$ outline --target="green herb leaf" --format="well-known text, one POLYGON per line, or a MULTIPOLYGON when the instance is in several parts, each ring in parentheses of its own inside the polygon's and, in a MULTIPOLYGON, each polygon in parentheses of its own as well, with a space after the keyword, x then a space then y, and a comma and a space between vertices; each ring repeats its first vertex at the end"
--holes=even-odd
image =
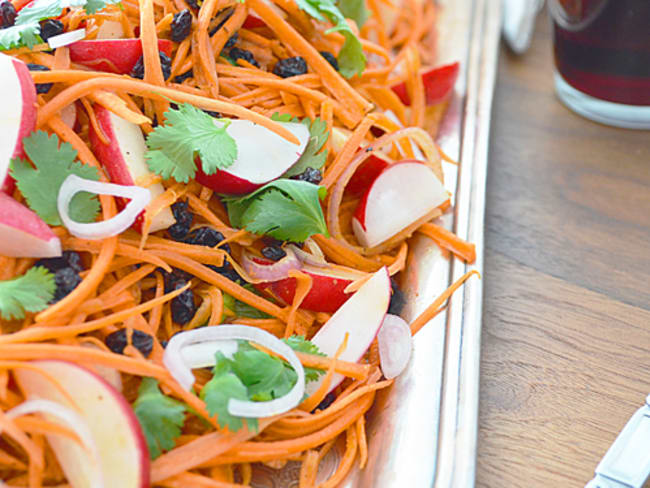
POLYGON ((186 408, 184 404, 162 394, 158 385, 158 381, 153 378, 144 378, 138 391, 138 397, 133 406, 136 415, 140 423, 148 445, 150 457, 154 459, 161 455, 163 451, 175 448, 175 441, 181 434, 181 430, 185 420, 186 408))
MULTIPOLYGON (((264 312, 248 304, 236 299, 227 293, 223 293, 224 307, 234 312, 237 317, 243 317, 261 319, 270 318, 271 316, 264 312)), ((252 292, 258 294, 257 290, 251 284, 244 284, 243 287, 252 292)))
MULTIPOLYGON (((366 65, 366 60, 361 43, 349 26, 346 21, 345 16, 333 0, 296 0, 297 5, 303 10, 316 19, 322 21, 326 19, 330 21, 334 26, 325 33, 336 32, 342 32, 345 38, 345 42, 338 56, 339 70, 342 75, 347 78, 351 78, 357 74, 362 74, 366 65)), ((356 17, 360 16, 358 7, 352 6, 355 8, 347 9, 348 14, 352 14, 356 17)), ((351 0, 343 0, 339 3, 347 3, 351 0)))
POLYGON ((365 0, 337 0, 336 4, 344 17, 354 20, 360 29, 370 16, 371 12, 367 9, 365 0))
POLYGON ((44 42, 40 36, 40 27, 39 22, 46 19, 59 16, 63 11, 64 7, 84 7, 88 14, 93 14, 110 4, 118 4, 121 0, 74 0, 70 1, 56 0, 39 0, 25 7, 19 11, 13 26, 0 30, 0 50, 5 50, 25 46, 30 48, 37 44, 44 42))
POLYGON ((37 312, 45 309, 53 298, 56 287, 54 274, 43 267, 37 266, 29 269, 24 275, 10 280, 0 281, 0 317, 6 320, 19 319, 24 318, 26 311, 31 312, 37 312))
POLYGON ((232 225, 257 234, 265 234, 280 240, 289 240, 295 242, 302 242, 312 235, 317 234, 329 235, 320 202, 326 195, 326 188, 302 181, 283 179, 278 179, 266 185, 245 197, 238 199, 225 199, 232 225))
MULTIPOLYGON (((303 336, 293 335, 283 341, 295 351, 324 357, 326 354, 322 353, 315 344, 308 340, 303 336)), ((321 375, 325 374, 325 371, 318 369, 304 367, 306 381, 316 381, 321 375)))
POLYGON ((146 142, 149 149, 145 155, 149 168, 155 173, 166 179, 173 177, 178 181, 186 183, 196 175, 195 155, 200 156, 203 171, 207 174, 213 174, 219 169, 224 169, 233 164, 237 156, 237 147, 235 141, 226 131, 231 122, 229 119, 216 119, 186 102, 177 109, 170 108, 165 114, 166 120, 165 125, 158 126, 148 137, 146 142))
MULTIPOLYGON (((18 187, 25 198, 29 207, 37 213, 47 224, 54 225, 62 224, 57 208, 57 199, 60 187, 63 182, 69 175, 73 174, 85 179, 98 180, 99 175, 96 169, 76 161, 77 153, 69 143, 59 143, 58 137, 54 134, 50 136, 45 132, 38 130, 22 140, 25 152, 36 168, 26 161, 21 159, 12 159, 10 169, 11 175, 16 181, 18 187)), ((74 196, 70 204, 69 211, 71 218, 76 221, 85 223, 94 221, 99 211, 100 206, 96 196, 86 192, 81 192, 74 196)))
POLYGON ((297 118, 293 118, 288 114, 284 114, 274 113, 270 119, 282 122, 298 122, 302 123, 308 127, 310 132, 310 139, 303 153, 299 159, 283 176, 285 178, 301 174, 308 168, 319 169, 323 167, 327 159, 327 150, 320 152, 330 136, 327 130, 327 125, 322 119, 318 118, 314 120, 307 118, 301 120, 297 118))

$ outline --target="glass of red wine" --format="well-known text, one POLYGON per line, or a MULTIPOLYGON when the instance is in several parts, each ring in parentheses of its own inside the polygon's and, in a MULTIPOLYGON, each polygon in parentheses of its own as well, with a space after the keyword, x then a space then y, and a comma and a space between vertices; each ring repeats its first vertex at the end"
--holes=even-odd
POLYGON ((553 23, 556 92, 563 103, 576 112, 590 119, 613 126, 641 129, 650 129, 650 0, 549 0, 549 9, 553 23))

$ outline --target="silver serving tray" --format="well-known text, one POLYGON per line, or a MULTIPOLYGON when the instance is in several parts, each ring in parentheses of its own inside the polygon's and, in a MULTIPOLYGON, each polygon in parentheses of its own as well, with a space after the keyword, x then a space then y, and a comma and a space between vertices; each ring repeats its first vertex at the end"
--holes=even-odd
MULTIPOLYGON (((416 335, 411 363, 391 388, 380 392, 367 416, 369 453, 367 466, 361 471, 356 466, 341 486, 347 488, 422 488, 426 487, 463 488, 474 486, 478 415, 482 282, 473 277, 451 299, 448 307, 416 335)), ((439 64, 460 60, 462 68, 454 96, 442 125, 438 141, 446 154, 461 162, 460 166, 444 164, 445 186, 454 193, 453 211, 442 217, 442 222, 460 237, 476 244, 477 260, 471 267, 449 256, 429 240, 421 236, 414 239, 411 255, 403 281, 408 303, 402 316, 408 321, 414 319, 450 284, 470 269, 483 270, 485 192, 490 118, 497 63, 502 3, 498 0, 437 0, 443 8, 439 21, 440 53, 439 64)), ((293 488, 298 486, 299 463, 291 462, 279 471, 262 465, 256 466, 252 485, 257 488, 293 488)), ((344 442, 325 457, 319 471, 319 482, 328 478, 335 470, 344 449, 344 442)))

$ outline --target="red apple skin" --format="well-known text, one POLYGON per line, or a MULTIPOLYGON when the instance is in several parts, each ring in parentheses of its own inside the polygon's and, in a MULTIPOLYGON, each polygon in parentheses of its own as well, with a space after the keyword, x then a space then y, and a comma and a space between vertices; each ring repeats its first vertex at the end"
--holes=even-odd
MULTIPOLYGON (((70 57, 71 61, 83 65, 96 71, 100 71, 119 74, 129 74, 142 55, 142 47, 140 39, 101 39, 99 40, 81 40, 69 45, 70 57)), ((158 39, 159 50, 170 57, 173 45, 172 41, 164 39, 158 39)))
MULTIPOLYGON (((422 79, 425 89, 426 105, 434 105, 443 101, 449 96, 452 91, 459 74, 460 68, 460 63, 455 63, 431 69, 422 73, 422 79)), ((398 96, 405 105, 409 106, 411 101, 406 88, 406 84, 404 82, 392 87, 392 89, 398 96)))
MULTIPOLYGON (((132 408, 121 393, 119 392, 103 378, 95 373, 77 364, 71 362, 59 360, 43 360, 41 361, 33 361, 32 363, 37 366, 44 366, 50 363, 56 365, 67 366, 79 369, 91 377, 116 399, 121 409, 125 414, 124 416, 127 420, 129 428, 134 435, 136 447, 139 454, 139 464, 141 468, 140 488, 150 488, 150 458, 147 444, 138 420, 134 413, 132 408)), ((26 387, 19 381, 22 390, 26 387)))
POLYGON ((232 195, 242 195, 250 193, 263 186, 265 183, 256 184, 240 178, 225 171, 217 170, 214 174, 208 175, 203 172, 200 162, 197 160, 197 170, 195 178, 200 184, 217 192, 232 195))
POLYGON ((389 163, 382 159, 374 155, 372 155, 366 159, 356 171, 346 186, 346 191, 356 194, 362 194, 368 189, 370 185, 388 165, 389 163))
MULTIPOLYGON (((24 158, 25 154, 23 148, 22 139, 27 136, 35 129, 37 117, 36 98, 36 88, 30 73, 25 63, 19 60, 12 60, 21 88, 21 93, 23 104, 21 123, 12 158, 24 158)), ((12 194, 15 188, 15 182, 13 178, 7 174, 2 186, 1 190, 8 194, 12 194)))

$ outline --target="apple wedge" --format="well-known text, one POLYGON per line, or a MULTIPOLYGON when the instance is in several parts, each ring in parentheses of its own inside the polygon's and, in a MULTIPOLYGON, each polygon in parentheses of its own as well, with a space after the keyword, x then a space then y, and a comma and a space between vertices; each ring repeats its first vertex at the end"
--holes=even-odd
MULTIPOLYGON (((99 39, 95 40, 82 40, 68 45, 71 61, 85 66, 94 70, 119 74, 129 74, 142 55, 142 47, 140 39, 99 39)), ((160 51, 171 57, 173 44, 171 40, 159 39, 157 44, 160 51)))
MULTIPOLYGON (((340 266, 320 267, 304 264, 300 271, 312 277, 312 287, 301 304, 301 308, 316 312, 335 313, 353 294, 344 292, 347 286, 367 275, 354 269, 340 266)), ((292 303, 296 289, 296 278, 287 278, 269 283, 262 283, 255 286, 262 290, 267 289, 288 304, 292 303)))
POLYGON ((402 161, 386 167, 373 182, 361 199, 352 220, 353 231, 358 241, 365 247, 373 247, 379 245, 429 213, 449 198, 442 183, 427 164, 417 161, 402 161))
MULTIPOLYGON (((134 185, 152 175, 145 161, 146 144, 140 127, 114 114, 107 109, 99 105, 95 105, 94 109, 99 126, 110 143, 105 145, 91 123, 89 131, 89 137, 93 151, 106 170, 112 182, 121 185, 134 185)), ((170 209, 166 207, 152 219, 150 231, 153 232, 165 229, 174 224, 175 220, 170 209)), ((148 187, 152 200, 164 192, 163 186, 158 182, 148 187)), ((144 219, 144 212, 138 216, 133 226, 136 230, 141 232, 144 219)))
POLYGON ((24 157, 22 139, 34 130, 37 116, 36 93, 36 88, 26 64, 19 60, 0 53, 0 106, 2 106, 2 115, 0 119, 0 187, 7 193, 11 193, 14 188, 14 180, 8 176, 8 170, 11 158, 24 157))
MULTIPOLYGON (((460 64, 457 62, 450 64, 434 68, 424 71, 421 75, 424 86, 427 105, 434 105, 445 100, 452 92, 460 71, 460 64)), ((391 88, 398 96, 403 103, 408 106, 411 102, 406 88, 406 84, 403 82, 391 88)))
MULTIPOLYGON (((310 138, 309 130, 304 124, 287 122, 281 124, 300 140, 298 146, 265 128, 248 120, 232 120, 226 131, 235 140, 237 147, 237 157, 234 163, 225 170, 217 170, 214 174, 208 175, 202 171, 200 163, 197 167, 196 180, 203 185, 219 193, 238 195, 249 193, 269 182, 278 178, 297 162, 304 151, 310 138)), ((221 126, 221 122, 215 120, 215 124, 221 126)))
POLYGON ((124 36, 124 29, 122 23, 118 21, 111 20, 107 20, 102 23, 98 29, 96 39, 122 39, 124 36))
POLYGON ((37 258, 62 256, 60 239, 55 235, 47 224, 34 212, 4 193, 0 192, 0 255, 15 257, 30 257, 37 258))
MULTIPOLYGON (((378 271, 349 299, 336 312, 321 328, 311 340, 321 351, 330 357, 334 356, 348 334, 347 346, 338 358, 342 360, 356 362, 362 358, 379 331, 388 310, 391 292, 391 284, 387 268, 383 268, 378 271)), ((333 390, 343 379, 343 375, 335 374, 332 380, 329 391, 333 390)), ((307 394, 311 394, 318 389, 321 381, 312 382, 307 385, 307 394)))
MULTIPOLYGON (((103 379, 79 365, 57 360, 42 360, 30 363, 57 380, 57 386, 40 372, 30 369, 17 369, 15 375, 17 383, 28 399, 42 399, 52 401, 74 410, 85 420, 98 450, 105 487, 136 488, 148 488, 150 471, 148 449, 138 421, 132 409, 123 396, 103 379), (60 386, 68 395, 61 393, 60 386)), ((86 450, 73 440, 57 435, 47 435, 47 439, 68 481, 73 488, 91 488, 92 472, 92 463, 86 450)))

